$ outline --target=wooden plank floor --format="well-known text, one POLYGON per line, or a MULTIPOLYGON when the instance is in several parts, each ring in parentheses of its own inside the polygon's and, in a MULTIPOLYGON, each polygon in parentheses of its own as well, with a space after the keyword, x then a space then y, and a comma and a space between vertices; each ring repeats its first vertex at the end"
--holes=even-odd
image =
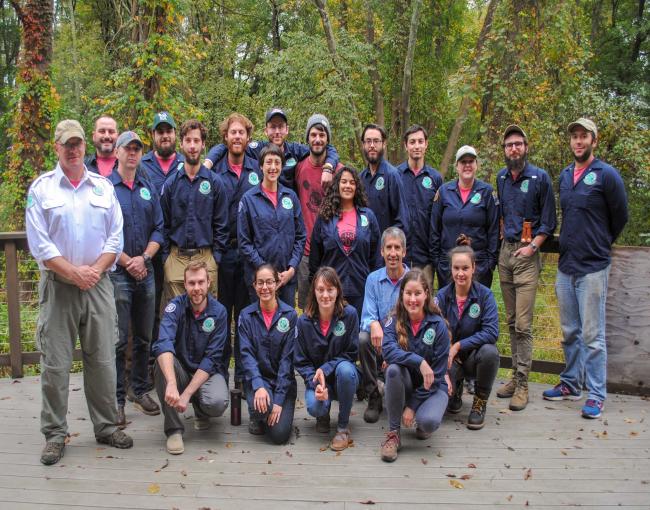
POLYGON ((419 508, 495 508, 503 506, 538 508, 568 507, 648 509, 650 505, 650 462, 649 401, 634 397, 610 395, 603 418, 589 422, 578 415, 581 402, 546 402, 541 399, 542 386, 531 385, 532 402, 523 413, 509 413, 505 401, 490 400, 486 427, 481 431, 468 431, 464 425, 470 402, 466 396, 464 410, 455 417, 447 417, 439 430, 427 441, 416 440, 412 431, 403 432, 403 448, 395 464, 381 463, 378 453, 387 420, 385 412, 376 426, 363 423, 363 403, 355 402, 351 422, 355 446, 339 454, 327 449, 327 436, 317 433, 301 402, 294 423, 297 432, 286 446, 275 446, 247 433, 247 412, 243 411, 243 426, 231 427, 228 417, 214 419, 210 431, 196 432, 188 415, 184 455, 172 457, 165 452, 161 417, 147 417, 127 404, 128 432, 134 436, 135 446, 130 450, 107 449, 95 443, 85 403, 81 376, 73 375, 71 381, 69 424, 72 437, 59 466, 43 467, 38 460, 43 441, 39 432, 40 384, 38 377, 0 381, 0 509, 54 508, 213 509, 328 509, 371 508, 394 509, 419 508))

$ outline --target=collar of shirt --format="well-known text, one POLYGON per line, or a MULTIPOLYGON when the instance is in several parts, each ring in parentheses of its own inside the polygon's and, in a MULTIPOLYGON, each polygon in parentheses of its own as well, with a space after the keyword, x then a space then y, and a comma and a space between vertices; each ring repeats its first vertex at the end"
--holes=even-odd
POLYGON ((522 171, 518 176, 516 180, 513 180, 511 172, 505 167, 505 178, 510 180, 514 183, 518 182, 525 178, 529 178, 535 175, 533 171, 535 167, 528 162, 527 161, 522 171))
POLYGON ((385 171, 385 167, 386 168, 388 164, 384 158, 382 157, 377 168, 377 170, 373 175, 368 165, 367 167, 361 172, 372 179, 374 179, 379 176, 384 175, 385 171))
MULTIPOLYGON (((69 179, 64 173, 62 168, 58 162, 54 171, 57 178, 59 185, 65 183, 72 187, 69 179)), ((78 187, 74 189, 80 189, 83 185, 87 184, 96 185, 91 179, 91 174, 94 173, 88 171, 84 164, 84 171, 78 187)), ((96 177, 102 177, 98 174, 94 174, 96 177)))
MULTIPOLYGON (((210 170, 209 170, 201 164, 199 170, 196 175, 195 178, 197 177, 201 177, 207 179, 211 178, 210 177, 210 170)), ((184 164, 182 168, 178 170, 181 176, 186 176, 189 181, 189 177, 186 171, 185 165, 184 164)))
MULTIPOLYGON (((433 177, 433 168, 425 163, 421 170, 416 174, 418 175, 413 174, 415 177, 419 177, 423 175, 428 175, 429 177, 433 177)), ((404 175, 407 171, 413 173, 409 165, 408 160, 401 163, 400 165, 395 168, 404 175)))
MULTIPOLYGON (((392 281, 388 276, 386 267, 384 265, 384 267, 380 269, 381 273, 380 275, 379 282, 390 282, 392 285, 392 281)), ((397 284, 399 284, 409 270, 409 268, 404 262, 403 264, 404 272, 400 278, 399 279, 397 284)))
POLYGON ((208 293, 207 299, 208 301, 205 308, 198 317, 196 317, 190 301, 189 297, 186 292, 183 296, 184 305, 186 310, 190 315, 194 319, 198 321, 205 319, 207 317, 217 317, 217 307, 218 303, 216 299, 209 294, 208 293))
MULTIPOLYGON (((277 195, 279 197, 283 196, 281 195, 289 194, 290 189, 282 185, 278 180, 277 195)), ((260 182, 261 183, 254 188, 252 193, 263 197, 266 197, 266 195, 262 189, 262 183, 260 182)), ((270 190, 266 190, 269 191, 270 193, 270 190)))
MULTIPOLYGON (((133 191, 137 187, 148 187, 148 183, 143 177, 142 173, 139 168, 135 173, 134 180, 134 184, 133 191)), ((124 185, 122 177, 119 173, 116 167, 113 171, 108 178, 110 180, 114 187, 118 185, 124 185)))
MULTIPOLYGON (((279 299, 276 300, 278 305, 273 318, 272 324, 275 323, 278 318, 283 314, 293 310, 293 308, 289 306, 285 303, 279 299)), ((253 313, 255 314, 264 322, 263 316, 259 300, 257 300, 255 309, 253 313)))
MULTIPOLYGON (((217 174, 226 173, 230 173, 236 175, 232 170, 228 161, 227 152, 220 160, 216 162, 213 168, 217 174)), ((256 172, 258 168, 255 161, 251 158, 245 155, 242 166, 242 170, 244 170, 256 172)))

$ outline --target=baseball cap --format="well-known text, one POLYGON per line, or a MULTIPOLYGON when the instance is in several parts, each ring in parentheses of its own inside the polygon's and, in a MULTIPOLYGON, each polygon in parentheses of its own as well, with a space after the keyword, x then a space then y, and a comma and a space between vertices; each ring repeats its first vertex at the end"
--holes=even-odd
POLYGON ((161 124, 165 123, 169 125, 174 129, 178 128, 177 127, 172 115, 166 111, 162 111, 155 114, 152 126, 152 130, 154 130, 161 124))
POLYGON ((580 118, 575 121, 569 124, 567 129, 570 134, 575 127, 579 126, 583 127, 587 131, 592 132, 596 139, 598 135, 597 132, 597 128, 594 122, 587 118, 580 118))
POLYGON ((523 129, 519 126, 515 124, 510 124, 505 130, 503 134, 503 139, 505 140, 510 134, 514 133, 518 133, 525 139, 527 139, 527 136, 523 129))
POLYGON ((78 121, 70 119, 66 119, 59 122, 56 127, 55 132, 55 142, 63 144, 67 143, 68 140, 72 138, 79 138, 85 141, 85 134, 82 127, 78 121))
POLYGON ((267 111, 265 118, 265 123, 268 123, 271 119, 273 117, 277 115, 282 117, 286 123, 287 121, 288 123, 288 119, 286 114, 283 109, 276 107, 274 107, 267 111))
POLYGON ((322 125, 326 132, 328 138, 328 142, 331 143, 331 138, 330 125, 327 117, 321 114, 313 114, 308 120, 305 135, 307 142, 309 138, 309 133, 312 127, 318 124, 322 125))
POLYGON ((470 155, 474 157, 475 158, 477 158, 477 153, 475 149, 471 146, 467 145, 465 145, 458 149, 458 150, 456 154, 456 159, 455 161, 456 163, 465 156, 470 155))
POLYGON ((143 144, 138 134, 133 131, 126 131, 121 133, 118 138, 116 143, 116 147, 125 147, 132 142, 136 142, 142 149, 143 144))

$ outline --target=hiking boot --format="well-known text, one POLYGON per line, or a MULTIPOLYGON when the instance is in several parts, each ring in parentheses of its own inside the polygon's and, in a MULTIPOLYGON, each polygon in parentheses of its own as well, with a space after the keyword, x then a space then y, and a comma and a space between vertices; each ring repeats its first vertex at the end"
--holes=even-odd
POLYGON ((456 381, 453 394, 452 395, 448 402, 447 411, 452 414, 456 414, 461 411, 462 405, 463 381, 461 378, 460 380, 456 381))
POLYGON ((356 397, 358 401, 364 401, 368 395, 363 385, 359 385, 356 391, 356 397))
POLYGON ((472 408, 468 417, 467 428, 471 430, 478 430, 483 428, 486 413, 487 399, 483 399, 475 395, 473 401, 472 408))
POLYGON ((98 443, 105 444, 120 449, 127 449, 133 447, 133 442, 132 438, 121 430, 117 429, 111 434, 107 436, 96 436, 96 440, 98 443))
POLYGON ((317 432, 325 433, 329 433, 330 427, 330 418, 329 411, 326 415, 319 417, 316 418, 316 428, 317 432))
POLYGON ((151 397, 148 393, 144 393, 144 394, 140 396, 136 396, 133 401, 134 407, 142 412, 147 415, 151 416, 160 415, 160 408, 158 405, 151 397))
POLYGON ((594 419, 600 417, 604 406, 604 402, 594 399, 588 399, 583 407, 581 411, 582 417, 589 419, 594 419))
POLYGON ((396 460, 400 449, 401 445, 400 435, 398 431, 390 431, 386 433, 384 442, 382 442, 381 447, 381 459, 385 462, 392 462, 396 460))
POLYGON ((516 387, 516 379, 514 377, 507 382, 501 385, 497 390, 496 394, 498 398, 510 398, 514 395, 516 387))
POLYGON ((61 442, 47 441, 45 446, 42 451, 40 459, 41 463, 45 465, 52 465, 58 463, 59 461, 64 455, 65 443, 61 442))
POLYGON ((418 427, 416 427, 415 435, 418 440, 425 440, 430 438, 432 434, 431 432, 426 432, 418 427))
POLYGON ((248 428, 248 432, 253 435, 263 435, 264 433, 264 425, 262 421, 258 420, 250 419, 249 421, 248 428))
POLYGON ((184 453, 184 447, 183 438, 181 433, 174 433, 167 437, 166 446, 167 452, 173 455, 178 455, 184 453))
POLYGON ((569 386, 562 382, 561 382, 553 388, 543 391, 543 398, 547 400, 554 401, 567 400, 576 401, 582 398, 582 392, 574 392, 569 386))
POLYGON ((365 422, 370 423, 376 423, 378 420, 383 408, 382 402, 382 398, 377 389, 369 396, 368 405, 363 416, 365 422))
POLYGON ((195 416, 194 419, 193 423, 194 425, 194 429, 198 431, 210 429, 210 418, 206 416, 204 417, 199 417, 195 416))
POLYGON ((518 381, 516 388, 513 395, 510 400, 509 406, 510 410, 515 411, 520 411, 526 408, 529 399, 528 396, 528 385, 527 381, 518 381))
POLYGON ((337 431, 330 443, 330 449, 334 451, 341 451, 347 448, 351 442, 351 435, 349 429, 337 431))
POLYGON ((117 419, 115 424, 118 428, 118 429, 122 430, 126 428, 126 420, 125 416, 124 405, 118 405, 117 412, 117 419))

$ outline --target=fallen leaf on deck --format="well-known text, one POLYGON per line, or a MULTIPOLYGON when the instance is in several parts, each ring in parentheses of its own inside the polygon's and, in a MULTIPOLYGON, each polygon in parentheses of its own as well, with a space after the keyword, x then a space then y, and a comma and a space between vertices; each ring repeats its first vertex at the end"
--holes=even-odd
POLYGON ((320 451, 323 452, 327 450, 328 450, 328 446, 322 446, 324 447, 320 447, 320 451))
POLYGON ((595 432, 596 437, 600 439, 603 438, 607 438, 608 433, 607 432, 606 430, 602 432, 595 432))
POLYGON ((337 458, 339 455, 340 457, 342 453, 341 451, 337 451, 336 454, 337 458))
POLYGON ((624 422, 630 424, 636 423, 636 420, 634 419, 628 418, 624 418, 624 422))
POLYGON ((148 486, 148 490, 147 488, 149 494, 158 494, 160 491, 160 485, 156 483, 153 483, 148 486))
POLYGON ((567 456, 568 454, 566 450, 560 450, 561 454, 567 456))
POLYGON ((187 477, 187 472, 185 470, 181 470, 180 474, 185 477, 187 477))
POLYGON ((533 475, 532 474, 532 468, 529 468, 525 471, 524 476, 524 480, 527 480, 532 479, 533 475))
POLYGON ((451 478, 456 478, 456 475, 451 473, 448 473, 447 472, 446 477, 451 478))
POLYGON ((365 505, 375 505, 376 503, 372 500, 366 500, 364 501, 360 501, 360 504, 365 505))
POLYGON ((511 465, 507 464, 504 464, 504 466, 506 469, 510 469, 511 465))
POLYGON ((272 464, 272 462, 269 458, 269 460, 267 460, 267 464, 272 464))
POLYGON ((159 472, 164 469, 168 467, 169 465, 169 461, 170 460, 166 459, 164 465, 162 465, 159 469, 155 470, 155 472, 159 472))
POLYGON ((462 480, 468 480, 473 476, 468 474, 464 474, 459 478, 462 480))
POLYGON ((4 397, 0 398, 0 400, 8 400, 12 398, 9 396, 4 397))
POLYGON ((449 479, 449 484, 453 487, 457 489, 464 489, 464 485, 460 482, 456 480, 452 479, 450 481, 449 479))
POLYGON ((639 433, 635 431, 632 431, 628 434, 632 437, 638 436, 639 433))
POLYGON ((298 426, 294 426, 294 431, 295 437, 297 440, 300 436, 300 430, 298 426))
POLYGON ((442 458, 443 456, 441 452, 439 450, 436 454, 437 457, 442 458))
POLYGON ((512 493, 511 495, 510 495, 506 497, 507 501, 511 501, 513 497, 512 493))
POLYGON ((468 468, 475 469, 477 466, 473 463, 471 463, 467 465, 468 468))
POLYGON ((293 457, 293 454, 291 452, 287 451, 285 451, 285 453, 288 457, 292 458, 290 457, 293 457))
POLYGON ((229 442, 227 442, 226 444, 225 442, 225 447, 228 448, 232 448, 233 446, 233 444, 229 442))
POLYGON ((510 409, 506 408, 503 408, 499 410, 500 415, 501 414, 505 414, 510 415, 512 414, 512 411, 510 409))
POLYGON ((217 454, 218 452, 211 449, 209 449, 206 451, 210 454, 217 454))
POLYGON ((180 483, 180 487, 183 489, 187 488, 185 487, 187 486, 183 483, 180 483))
POLYGON ((199 461, 203 461, 208 459, 204 456, 201 456, 196 459, 199 461))

